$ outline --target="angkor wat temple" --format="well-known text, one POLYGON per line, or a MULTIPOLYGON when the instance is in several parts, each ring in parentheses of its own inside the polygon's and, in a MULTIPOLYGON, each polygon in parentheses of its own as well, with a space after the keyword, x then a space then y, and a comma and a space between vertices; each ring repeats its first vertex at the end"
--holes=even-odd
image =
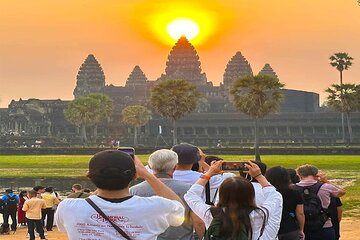
MULTIPOLYGON (((122 145, 132 143, 132 130, 121 123, 121 111, 125 106, 139 104, 148 105, 151 88, 159 82, 168 79, 184 79, 197 86, 203 96, 196 111, 179 121, 177 130, 179 140, 188 142, 203 146, 214 146, 220 141, 223 146, 232 146, 251 145, 253 141, 253 121, 248 117, 235 111, 229 99, 229 90, 234 80, 241 77, 254 74, 250 64, 239 51, 230 59, 224 71, 222 83, 218 86, 213 85, 202 71, 199 57, 195 49, 186 38, 182 36, 175 45, 168 56, 164 73, 157 80, 149 80, 139 66, 135 66, 127 80, 125 86, 106 85, 105 76, 100 64, 92 54, 88 55, 78 72, 76 86, 73 93, 75 98, 99 92, 107 95, 115 101, 115 111, 109 119, 98 126, 98 139, 92 139, 103 143, 113 140, 120 140, 122 145)), ((342 138, 340 113, 321 110, 319 106, 319 94, 305 91, 283 89, 284 100, 278 112, 270 115, 261 122, 260 133, 262 144, 278 145, 285 144, 333 144, 340 143, 342 138)), ((25 100, 12 101, 7 108, 0 109, 0 128, 2 143, 12 137, 21 137, 28 145, 35 139, 45 138, 54 144, 75 144, 80 142, 79 131, 76 127, 65 120, 63 112, 69 101, 29 99, 25 100)), ((167 143, 171 144, 171 126, 169 122, 159 117, 153 112, 152 120, 140 130, 140 144, 153 146, 158 136, 158 128, 162 125, 162 137, 167 143)), ((360 143, 360 113, 352 113, 354 141, 360 143)), ((264 74, 279 77, 268 63, 263 68, 258 74, 264 74)), ((91 140, 91 127, 87 131, 91 140)))

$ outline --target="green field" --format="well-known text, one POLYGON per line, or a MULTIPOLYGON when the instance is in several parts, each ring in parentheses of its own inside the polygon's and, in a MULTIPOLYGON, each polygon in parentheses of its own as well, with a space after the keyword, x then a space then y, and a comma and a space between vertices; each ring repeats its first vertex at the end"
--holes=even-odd
MULTIPOLYGON (((300 165, 308 163, 315 165, 322 170, 328 175, 329 179, 333 179, 338 184, 344 186, 347 190, 346 196, 342 198, 344 205, 345 212, 347 216, 360 216, 360 156, 315 155, 314 156, 284 155, 263 155, 262 159, 269 167, 279 165, 289 168, 295 168, 300 165)), ((35 156, 0 156, 0 177, 6 178, 15 177, 76 177, 85 176, 88 162, 91 156, 65 156, 59 155, 51 156, 47 155, 35 156)), ((221 155, 226 160, 231 160, 236 161, 244 159, 252 159, 252 156, 221 155)), ((146 163, 148 155, 139 155, 141 160, 146 163)))

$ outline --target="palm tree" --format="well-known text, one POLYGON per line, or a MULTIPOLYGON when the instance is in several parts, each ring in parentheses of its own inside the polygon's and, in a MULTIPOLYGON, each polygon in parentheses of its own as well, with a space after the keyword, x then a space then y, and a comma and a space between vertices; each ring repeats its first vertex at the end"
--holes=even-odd
POLYGON ((134 106, 129 106, 123 109, 122 112, 122 121, 127 125, 134 127, 134 143, 135 147, 138 143, 137 138, 137 129, 147 124, 150 118, 151 117, 150 112, 146 107, 139 105, 132 105, 134 106))
POLYGON ((173 126, 173 145, 177 144, 177 135, 176 124, 177 120, 188 114, 192 112, 196 109, 199 99, 201 95, 194 85, 190 83, 185 80, 165 80, 160 83, 153 88, 151 92, 151 96, 150 101, 153 108, 163 117, 170 120, 173 126))
POLYGON ((255 139, 255 153, 256 161, 261 161, 260 157, 259 148, 259 138, 258 134, 259 130, 259 120, 271 113, 277 111, 283 98, 283 96, 281 92, 281 88, 284 87, 284 84, 280 83, 278 79, 274 77, 267 75, 258 75, 256 76, 249 76, 236 80, 233 85, 231 89, 230 93, 233 98, 233 103, 235 107, 238 111, 250 116, 250 117, 254 119, 255 139))
POLYGON ((349 136, 349 143, 351 143, 353 138, 351 124, 350 113, 358 110, 360 102, 359 92, 360 88, 359 85, 351 84, 343 84, 339 85, 334 83, 331 87, 325 90, 328 93, 327 102, 328 105, 335 110, 346 114, 347 120, 347 124, 349 136))
POLYGON ((98 93, 94 93, 87 96, 97 101, 96 102, 96 107, 92 110, 94 110, 94 124, 95 122, 94 129, 94 137, 96 141, 97 135, 97 128, 99 123, 105 119, 106 119, 112 115, 114 108, 114 103, 112 99, 111 99, 107 96, 103 94, 98 93))
POLYGON ((85 144, 87 141, 86 127, 95 126, 104 119, 110 116, 112 112, 113 108, 113 103, 111 99, 104 95, 100 94, 92 94, 77 98, 69 103, 68 108, 64 112, 65 117, 67 120, 80 128, 82 139, 85 144))
POLYGON ((358 84, 357 86, 356 84, 355 91, 356 107, 356 111, 360 111, 360 84, 358 84))
MULTIPOLYGON (((330 56, 330 65, 338 70, 340 74, 340 87, 343 83, 343 72, 344 70, 348 70, 352 63, 353 58, 348 55, 349 54, 344 52, 340 52, 338 53, 333 54, 335 55, 330 56)), ((344 112, 341 112, 342 130, 342 139, 344 143, 345 141, 345 137, 344 118, 344 112)))

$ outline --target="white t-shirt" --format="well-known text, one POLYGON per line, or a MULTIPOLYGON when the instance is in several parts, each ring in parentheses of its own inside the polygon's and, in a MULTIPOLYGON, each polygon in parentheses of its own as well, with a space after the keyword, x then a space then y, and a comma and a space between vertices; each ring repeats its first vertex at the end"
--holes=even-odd
MULTIPOLYGON (((155 240, 159 234, 163 233, 169 226, 180 226, 184 219, 184 208, 178 201, 166 199, 158 196, 146 197, 132 196, 131 198, 120 203, 113 203, 96 196, 90 196, 92 201, 116 224, 134 240, 155 240)), ((55 215, 55 221, 59 230, 67 233, 69 240, 101 240, 124 239, 111 225, 108 221, 104 219, 83 199, 66 199, 60 203, 55 215)))

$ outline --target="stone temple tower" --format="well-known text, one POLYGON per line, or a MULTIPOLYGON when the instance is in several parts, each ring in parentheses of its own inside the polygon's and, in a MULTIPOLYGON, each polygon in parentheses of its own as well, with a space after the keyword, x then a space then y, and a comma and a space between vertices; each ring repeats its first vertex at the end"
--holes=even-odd
POLYGON ((73 93, 75 98, 88 95, 88 94, 92 93, 101 92, 105 85, 105 76, 103 71, 100 65, 94 56, 95 55, 89 54, 80 68, 77 75, 77 81, 76 86, 73 93))
POLYGON ((147 80, 148 80, 144 73, 138 65, 136 65, 130 74, 126 82, 126 87, 130 87, 130 86, 134 87, 146 85, 147 80))
POLYGON ((260 70, 259 75, 267 75, 272 76, 278 79, 279 79, 276 73, 272 68, 270 65, 271 64, 265 64, 261 71, 260 70))
POLYGON ((224 86, 226 89, 230 89, 234 81, 242 77, 248 76, 252 76, 253 72, 251 67, 247 60, 245 58, 241 53, 242 52, 237 52, 230 60, 227 65, 223 76, 223 82, 224 86))
POLYGON ((168 56, 165 72, 158 80, 177 79, 181 79, 186 80, 197 86, 207 85, 207 79, 205 73, 202 73, 201 64, 199 60, 199 57, 193 45, 189 42, 185 36, 182 36, 177 42, 173 48, 168 56))
POLYGON ((125 87, 127 89, 132 92, 132 95, 133 101, 139 104, 146 102, 148 94, 148 90, 147 85, 148 80, 146 76, 139 66, 137 65, 136 65, 130 74, 126 82, 125 87))

